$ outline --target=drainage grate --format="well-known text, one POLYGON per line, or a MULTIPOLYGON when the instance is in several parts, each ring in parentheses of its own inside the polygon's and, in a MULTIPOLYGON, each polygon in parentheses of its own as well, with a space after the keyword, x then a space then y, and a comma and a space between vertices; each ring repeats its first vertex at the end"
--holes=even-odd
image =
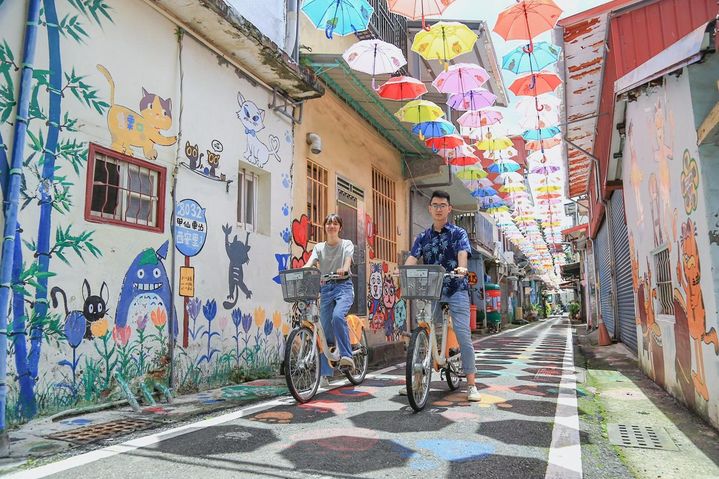
POLYGON ((619 446, 656 449, 678 451, 677 447, 664 429, 660 427, 619 424, 608 424, 607 427, 609 439, 611 443, 619 446))
POLYGON ((88 444, 113 437, 125 435, 133 432, 148 429, 152 427, 157 426, 157 422, 140 419, 122 419, 73 429, 59 432, 48 435, 47 438, 61 440, 77 444, 88 444))

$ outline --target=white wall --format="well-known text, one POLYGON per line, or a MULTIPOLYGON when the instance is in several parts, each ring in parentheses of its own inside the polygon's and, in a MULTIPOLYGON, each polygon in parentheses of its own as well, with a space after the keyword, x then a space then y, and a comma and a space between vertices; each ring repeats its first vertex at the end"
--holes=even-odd
MULTIPOLYGON (((231 6, 242 16, 254 24, 262 33, 268 37, 281 48, 285 51, 285 36, 287 23, 286 21, 287 11, 286 2, 295 0, 224 0, 231 6)), ((295 25, 289 26, 294 29, 295 25)))

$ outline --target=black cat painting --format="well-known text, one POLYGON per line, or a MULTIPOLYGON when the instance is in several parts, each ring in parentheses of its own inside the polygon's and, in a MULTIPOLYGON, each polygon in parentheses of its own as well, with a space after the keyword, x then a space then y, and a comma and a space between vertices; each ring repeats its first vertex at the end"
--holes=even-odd
MULTIPOLYGON (((92 332, 92 324, 103 319, 107 313, 107 303, 109 295, 107 283, 103 282, 100 289, 100 295, 93 295, 88 281, 84 280, 82 289, 84 302, 82 312, 86 322, 86 326, 84 339, 91 340, 95 338, 92 332)), ((59 287, 56 286, 51 289, 50 294, 52 301, 53 308, 57 308, 58 304, 57 294, 61 294, 63 300, 66 318, 71 314, 68 307, 66 293, 59 287)), ((73 313, 79 313, 79 311, 73 311, 73 313)))
POLYGON ((227 224, 222 227, 225 237, 225 245, 227 254, 230 261, 228 275, 228 286, 229 292, 227 300, 223 302, 224 309, 231 309, 237 304, 240 289, 244 293, 247 299, 251 299, 252 293, 244 283, 243 265, 249 263, 249 257, 248 253, 250 249, 249 240, 250 233, 248 232, 244 243, 239 241, 236 234, 230 243, 230 235, 232 231, 232 227, 227 224))

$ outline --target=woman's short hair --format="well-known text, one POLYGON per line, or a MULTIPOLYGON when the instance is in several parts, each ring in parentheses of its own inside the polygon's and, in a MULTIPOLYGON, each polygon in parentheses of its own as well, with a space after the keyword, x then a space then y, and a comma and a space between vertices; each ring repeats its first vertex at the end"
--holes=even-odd
POLYGON ((326 216, 323 225, 327 225, 329 223, 338 223, 341 229, 343 225, 341 217, 335 213, 331 213, 326 216))

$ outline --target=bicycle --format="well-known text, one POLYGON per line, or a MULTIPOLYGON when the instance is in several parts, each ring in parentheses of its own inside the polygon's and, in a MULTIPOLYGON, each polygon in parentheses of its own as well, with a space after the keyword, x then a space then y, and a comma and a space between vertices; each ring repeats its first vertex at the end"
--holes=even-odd
MULTIPOLYGON (((343 279, 344 277, 334 273, 322 275, 318 268, 299 268, 280 271, 283 299, 289 303, 298 303, 300 318, 294 322, 293 328, 286 339, 284 363, 285 376, 288 388, 297 402, 305 403, 311 400, 316 393, 320 382, 320 354, 327 350, 329 365, 336 369, 340 359, 336 349, 328 346, 323 328, 319 316, 317 301, 319 297, 321 284, 325 281, 343 279)), ((368 356, 367 339, 363 324, 356 316, 348 315, 348 326, 355 369, 340 369, 353 385, 358 385, 364 380, 368 369, 368 356)))
POLYGON ((444 277, 463 277, 452 272, 446 273, 441 265, 412 265, 410 266, 399 266, 400 282, 404 299, 416 299, 420 304, 417 319, 418 325, 412 332, 407 352, 406 371, 406 380, 407 396, 411 407, 417 412, 423 410, 428 401, 432 370, 440 372, 440 379, 444 376, 451 391, 459 388, 462 379, 465 375, 462 368, 459 346, 448 314, 443 314, 441 353, 438 349, 436 331, 432 311, 428 312, 427 309, 434 301, 436 309, 441 295, 444 277))

